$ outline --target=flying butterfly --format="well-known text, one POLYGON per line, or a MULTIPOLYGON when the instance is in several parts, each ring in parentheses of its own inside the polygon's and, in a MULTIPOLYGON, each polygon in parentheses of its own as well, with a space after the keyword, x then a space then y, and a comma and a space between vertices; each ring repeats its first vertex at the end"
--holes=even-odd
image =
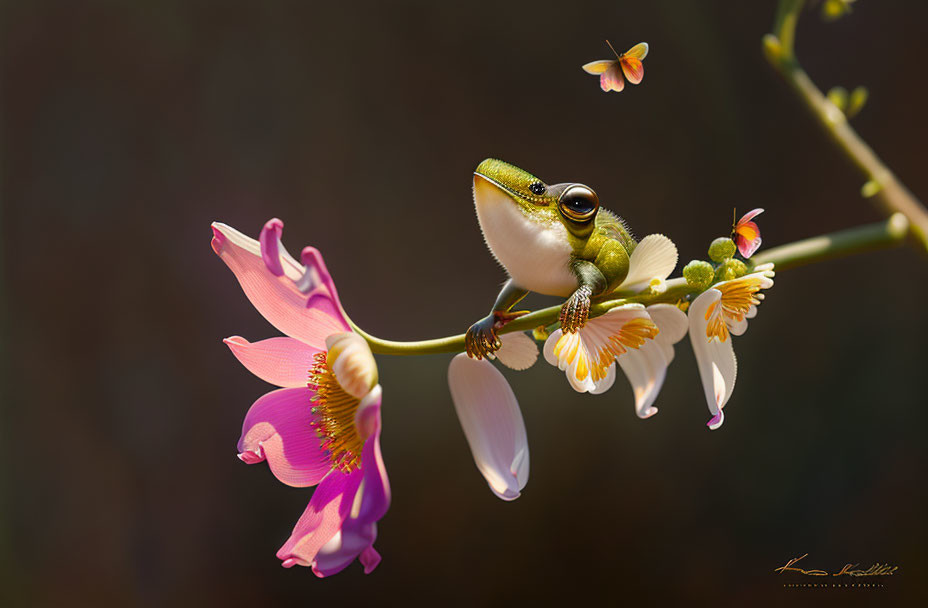
POLYGON ((637 85, 643 80, 643 60, 647 54, 650 46, 645 42, 638 43, 623 54, 619 55, 609 41, 605 40, 608 46, 616 56, 616 60, 600 60, 591 62, 582 66, 583 70, 592 75, 600 75, 600 88, 605 92, 613 91, 620 92, 624 89, 626 77, 630 83, 637 85))

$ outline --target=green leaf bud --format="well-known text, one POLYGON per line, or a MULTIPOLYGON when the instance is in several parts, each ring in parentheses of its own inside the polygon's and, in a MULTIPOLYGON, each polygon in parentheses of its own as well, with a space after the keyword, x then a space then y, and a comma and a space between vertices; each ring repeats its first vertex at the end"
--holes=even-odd
POLYGON ((873 180, 869 180, 863 185, 861 189, 861 193, 862 197, 867 198, 874 196, 879 193, 882 188, 878 181, 873 180))
POLYGON ((848 107, 848 92, 844 87, 836 86, 829 90, 827 94, 828 100, 838 108, 843 111, 848 107))
POLYGON ((854 116, 859 113, 866 103, 869 95, 868 90, 862 86, 857 86, 851 93, 848 102, 846 114, 849 118, 854 116))

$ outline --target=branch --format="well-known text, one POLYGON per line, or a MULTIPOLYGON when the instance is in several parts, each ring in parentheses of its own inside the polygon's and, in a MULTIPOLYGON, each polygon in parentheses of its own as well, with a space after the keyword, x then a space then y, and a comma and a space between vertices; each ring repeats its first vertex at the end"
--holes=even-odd
MULTIPOLYGON (((812 263, 872 251, 891 248, 902 244, 908 231, 909 221, 901 214, 896 213, 887 220, 851 229, 818 236, 773 248, 755 256, 752 261, 757 265, 770 262, 774 263, 777 272, 812 263)), ((352 328, 369 342, 372 352, 379 354, 404 355, 414 355, 464 352, 464 334, 437 339, 414 342, 400 342, 386 340, 370 335, 351 322, 352 328)), ((667 281, 667 290, 660 294, 647 294, 599 301, 591 307, 590 316, 595 317, 621 305, 635 302, 647 305, 661 302, 674 303, 702 291, 688 285, 684 279, 678 278, 667 281)), ((504 327, 499 333, 530 330, 540 326, 548 326, 556 322, 561 306, 557 305, 534 311, 515 320, 504 327)))
POLYGON ((833 141, 849 160, 863 173, 867 180, 865 192, 877 208, 889 217, 894 213, 902 213, 908 219, 914 243, 922 253, 928 254, 928 210, 899 180, 849 124, 843 112, 823 95, 800 66, 794 51, 795 29, 804 0, 780 0, 774 25, 774 33, 764 36, 764 51, 768 60, 793 88, 833 141))

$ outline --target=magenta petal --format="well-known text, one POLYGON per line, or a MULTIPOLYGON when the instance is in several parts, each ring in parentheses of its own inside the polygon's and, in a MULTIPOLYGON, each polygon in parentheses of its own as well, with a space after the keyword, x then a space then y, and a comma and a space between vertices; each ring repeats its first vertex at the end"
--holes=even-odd
POLYGON ((280 257, 281 242, 280 241, 282 235, 283 223, 279 218, 272 218, 263 227, 259 237, 259 241, 262 258, 266 266, 271 273, 276 276, 282 276, 284 272, 280 257))
POLYGON ((321 351, 293 338, 282 337, 272 338, 252 343, 239 336, 233 336, 223 340, 234 355, 251 373, 265 381, 280 387, 307 387, 310 371, 314 362, 314 355, 321 351))
POLYGON ((213 223, 214 236, 212 243, 213 248, 234 273, 247 297, 259 312, 278 330, 315 348, 324 349, 325 338, 332 334, 349 331, 350 327, 341 308, 333 282, 318 251, 309 247, 303 250, 302 264, 293 259, 279 244, 281 225, 271 220, 263 232, 262 244, 221 223, 213 223), (273 260, 273 253, 277 252, 277 260, 273 260))
POLYGON ((356 518, 365 522, 376 522, 385 515, 389 507, 391 499, 391 492, 385 466, 382 458, 380 444, 380 417, 378 412, 376 418, 376 431, 365 443, 362 453, 362 467, 364 474, 364 480, 363 495, 356 518))
POLYGON ((360 469, 345 474, 336 469, 324 478, 316 489, 309 503, 295 526, 291 535, 277 553, 277 557, 282 560, 284 566, 289 567, 295 564, 303 566, 312 566, 319 550, 340 533, 344 522, 351 510, 353 501, 363 477, 360 469))
POLYGON ((723 409, 719 409, 718 413, 713 416, 707 423, 707 427, 711 430, 716 430, 721 427, 724 421, 724 416, 723 409))
POLYGON ((321 577, 337 574, 359 557, 367 574, 376 567, 381 556, 372 548, 377 536, 377 522, 385 515, 390 503, 390 488, 380 450, 379 396, 376 403, 367 407, 374 432, 365 443, 362 455, 361 467, 347 476, 335 471, 321 483, 289 539, 277 554, 286 567, 296 564, 312 567, 314 573, 321 577), (336 476, 342 480, 341 497, 333 497, 333 491, 326 486, 330 479, 336 476))
POLYGON ((369 574, 378 566, 381 560, 381 556, 380 555, 373 546, 370 546, 362 552, 359 558, 364 568, 364 573, 369 574))
POLYGON ((373 544, 377 536, 377 528, 376 523, 360 524, 346 522, 342 530, 338 533, 325 545, 317 553, 312 565, 313 573, 320 577, 327 577, 338 573, 349 565, 366 551, 373 548, 373 544))
POLYGON ((238 444, 241 459, 249 465, 266 460, 273 474, 282 482, 290 486, 303 487, 315 485, 326 476, 332 465, 328 453, 321 449, 318 438, 311 428, 311 399, 314 393, 311 389, 305 387, 279 389, 266 394, 257 400, 249 410, 244 421, 242 435, 238 444))

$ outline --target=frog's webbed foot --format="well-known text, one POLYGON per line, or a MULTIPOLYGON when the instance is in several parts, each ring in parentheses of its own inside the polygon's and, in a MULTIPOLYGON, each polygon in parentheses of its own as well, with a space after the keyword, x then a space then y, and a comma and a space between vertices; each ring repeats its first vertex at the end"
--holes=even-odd
POLYGON ((588 319, 591 305, 592 290, 589 286, 583 285, 578 288, 562 306, 559 317, 561 328, 565 333, 572 333, 577 331, 584 326, 588 319))
POLYGON ((468 355, 472 358, 480 359, 485 358, 492 358, 493 354, 501 347, 501 342, 497 331, 516 318, 527 313, 529 311, 517 311, 515 312, 494 312, 475 323, 468 329, 465 335, 465 348, 468 355))

